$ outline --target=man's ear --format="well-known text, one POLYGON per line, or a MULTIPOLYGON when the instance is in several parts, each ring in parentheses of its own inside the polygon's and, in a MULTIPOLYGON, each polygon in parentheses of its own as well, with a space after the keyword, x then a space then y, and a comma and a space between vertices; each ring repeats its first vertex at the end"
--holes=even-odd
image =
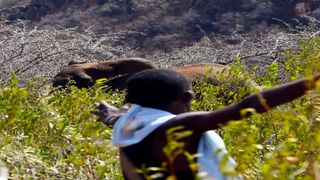
POLYGON ((194 93, 191 91, 185 91, 187 92, 183 92, 182 99, 182 100, 184 103, 188 103, 192 100, 194 99, 194 93))
POLYGON ((126 94, 125 97, 125 103, 129 103, 127 102, 131 103, 135 103, 134 99, 130 96, 132 95, 126 94))

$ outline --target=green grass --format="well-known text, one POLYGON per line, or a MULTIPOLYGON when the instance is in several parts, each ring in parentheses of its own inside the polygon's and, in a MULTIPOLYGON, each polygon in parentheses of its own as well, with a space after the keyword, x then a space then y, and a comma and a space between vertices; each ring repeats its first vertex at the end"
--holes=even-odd
MULTIPOLYGON (((41 80, 34 79, 25 87, 19 87, 19 83, 14 75, 8 84, 0 86, 0 163, 9 168, 10 178, 16 179, 122 179, 121 171, 119 167, 119 158, 117 149, 110 144, 111 129, 96 121, 97 117, 89 112, 94 109, 93 103, 102 100, 106 100, 111 104, 119 107, 123 101, 123 92, 113 92, 103 89, 100 84, 89 90, 79 89, 72 87, 70 92, 59 91, 49 94, 50 86, 42 87, 41 80)), ((317 89, 290 103, 281 106, 268 113, 254 115, 242 121, 232 122, 219 130, 227 145, 230 154, 238 163, 237 171, 243 175, 245 179, 312 179, 319 178, 320 168, 320 97, 317 89)), ((319 43, 320 39, 302 41, 301 48, 288 53, 282 70, 279 63, 275 62, 269 66, 266 74, 258 75, 242 70, 241 59, 237 60, 233 67, 233 71, 241 74, 245 77, 250 77, 266 88, 274 87, 284 81, 289 81, 308 76, 312 73, 319 70, 319 60, 320 54, 319 43)), ((238 101, 248 93, 247 89, 241 88, 230 91, 222 97, 217 98, 221 90, 225 91, 224 86, 214 87, 205 83, 194 84, 195 93, 201 94, 201 98, 193 102, 193 110, 208 111, 219 109, 238 101)))

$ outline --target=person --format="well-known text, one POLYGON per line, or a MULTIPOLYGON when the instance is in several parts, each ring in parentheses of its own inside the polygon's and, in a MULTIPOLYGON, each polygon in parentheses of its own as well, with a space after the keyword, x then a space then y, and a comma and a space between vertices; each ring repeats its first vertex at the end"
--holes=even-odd
POLYGON ((120 162, 125 179, 147 179, 152 169, 148 171, 148 167, 157 167, 161 174, 161 179, 196 179, 200 172, 207 174, 202 179, 240 179, 241 177, 224 174, 221 165, 223 162, 230 167, 235 167, 236 165, 233 159, 228 156, 223 140, 212 130, 217 129, 232 120, 240 120, 249 116, 254 112, 250 111, 245 111, 246 108, 255 109, 255 113, 264 113, 279 105, 289 102, 305 94, 307 91, 315 88, 315 83, 320 77, 319 73, 315 74, 312 78, 306 78, 294 81, 247 97, 237 103, 224 108, 210 112, 189 112, 191 108, 191 102, 194 97, 191 84, 187 78, 181 74, 171 70, 157 69, 153 69, 140 72, 132 76, 127 82, 126 102, 132 104, 131 108, 124 110, 111 109, 113 110, 106 113, 106 103, 96 104, 98 109, 94 113, 100 116, 100 120, 108 124, 104 119, 109 116, 114 124, 113 129, 112 141, 114 145, 118 146, 120 150, 120 162), (190 155, 195 155, 201 154, 198 158, 196 155, 196 166, 190 166, 192 159, 190 155))

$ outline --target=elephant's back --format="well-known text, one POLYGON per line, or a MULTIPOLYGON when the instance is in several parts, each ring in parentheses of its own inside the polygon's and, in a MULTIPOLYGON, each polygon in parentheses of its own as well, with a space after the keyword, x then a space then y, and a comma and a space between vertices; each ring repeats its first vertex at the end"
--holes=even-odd
POLYGON ((112 60, 108 60, 101 63, 99 63, 103 66, 120 67, 124 68, 125 67, 131 68, 138 67, 142 67, 157 68, 157 65, 155 64, 150 60, 149 60, 142 58, 121 58, 123 59, 112 60))
POLYGON ((125 59, 109 60, 108 60, 98 64, 96 67, 96 69, 98 69, 102 71, 107 71, 113 75, 132 74, 142 71, 142 70, 158 68, 156 67, 158 66, 151 61, 146 59, 140 58, 123 58, 125 59))
POLYGON ((228 69, 228 66, 223 65, 219 64, 213 64, 203 63, 201 64, 192 64, 179 67, 177 67, 171 68, 174 70, 184 75, 190 79, 191 81, 200 80, 204 78, 209 78, 214 77, 226 70, 228 69))

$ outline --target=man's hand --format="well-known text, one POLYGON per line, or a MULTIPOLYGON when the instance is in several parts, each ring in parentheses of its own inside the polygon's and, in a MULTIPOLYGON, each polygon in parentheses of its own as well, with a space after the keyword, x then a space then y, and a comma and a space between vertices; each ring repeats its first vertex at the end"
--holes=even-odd
POLYGON ((113 106, 104 101, 99 102, 101 103, 94 103, 94 105, 97 110, 98 111, 92 111, 90 112, 100 117, 97 120, 112 128, 113 126, 120 117, 128 110, 128 106, 126 105, 125 105, 121 108, 120 109, 113 106))

